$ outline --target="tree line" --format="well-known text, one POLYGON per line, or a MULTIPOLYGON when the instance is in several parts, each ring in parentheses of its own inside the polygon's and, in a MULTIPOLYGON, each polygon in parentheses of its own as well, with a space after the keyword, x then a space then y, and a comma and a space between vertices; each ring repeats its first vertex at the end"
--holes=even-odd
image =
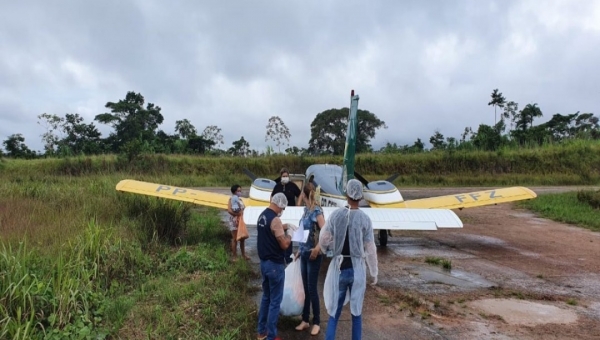
MULTIPOLYGON (((433 147, 428 151, 439 150, 474 150, 495 151, 503 147, 519 147, 537 145, 542 145, 546 143, 559 143, 566 140, 579 139, 600 139, 600 130, 599 119, 591 113, 583 113, 577 112, 565 115, 558 113, 554 114, 549 121, 534 126, 534 120, 543 116, 543 112, 537 103, 528 103, 523 109, 519 110, 519 104, 513 101, 508 101, 498 89, 493 89, 488 105, 494 107, 495 124, 491 125, 480 124, 476 131, 467 125, 459 139, 452 137, 444 137, 440 130, 435 130, 429 141, 433 147), (496 119, 498 110, 500 108, 500 120, 496 119)), ((417 139, 413 145, 398 145, 389 143, 379 151, 383 153, 414 153, 427 151, 421 139, 417 139)))
MULTIPOLYGON (((236 156, 253 156, 276 154, 275 148, 269 146, 266 151, 261 153, 251 148, 247 140, 242 136, 228 148, 224 147, 222 129, 215 125, 208 126, 200 133, 188 119, 177 120, 172 135, 158 128, 165 121, 160 107, 152 103, 147 103, 141 93, 130 92, 119 102, 109 102, 104 106, 111 111, 95 115, 94 122, 86 123, 81 115, 68 113, 63 116, 45 113, 38 116, 38 122, 46 131, 41 135, 44 151, 33 152, 26 144, 23 135, 19 133, 13 134, 3 141, 6 156, 15 158, 64 157, 78 155, 119 154, 131 159, 143 153, 225 155, 236 156), (95 124, 104 124, 112 127, 113 131, 106 137, 102 137, 95 124)), ((498 89, 494 89, 488 104, 494 107, 495 125, 480 124, 476 131, 467 126, 459 138, 445 136, 437 129, 428 140, 433 145, 428 151, 420 137, 411 145, 387 144, 379 150, 374 150, 370 143, 380 128, 387 128, 386 123, 367 110, 358 110, 358 126, 356 152, 361 153, 415 153, 439 150, 469 150, 473 149, 493 151, 505 146, 539 145, 548 142, 558 142, 568 139, 600 139, 599 119, 591 113, 556 114, 546 123, 534 125, 534 119, 542 117, 543 113, 536 103, 528 104, 520 111, 517 102, 507 100, 498 89), (500 120, 496 119, 500 108, 500 120)), ((283 152, 296 155, 343 154, 348 121, 349 107, 338 109, 329 109, 317 114, 310 126, 311 136, 306 148, 288 145, 292 134, 281 118, 277 116, 270 117, 265 128, 265 141, 274 143, 279 153, 283 152)))

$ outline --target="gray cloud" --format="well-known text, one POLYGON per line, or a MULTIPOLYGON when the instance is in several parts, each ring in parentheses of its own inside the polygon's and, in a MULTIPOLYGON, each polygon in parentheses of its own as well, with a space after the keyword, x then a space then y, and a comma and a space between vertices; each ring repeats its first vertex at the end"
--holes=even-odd
MULTIPOLYGON (((56 114, 79 113, 90 123, 96 114, 105 112, 105 102, 122 100, 128 90, 142 93, 148 101, 161 106, 166 120, 160 128, 172 134, 176 120, 187 118, 201 131, 209 124, 222 127, 227 147, 243 134, 253 148, 264 149, 265 124, 270 116, 279 115, 292 131, 291 144, 305 147, 310 137, 310 124, 315 115, 323 110, 348 106, 351 88, 361 96, 359 108, 369 110, 387 123, 388 129, 379 131, 373 143, 377 148, 386 142, 411 143, 419 137, 426 142, 437 128, 446 136, 459 137, 465 126, 494 123, 493 108, 487 105, 492 89, 497 88, 509 99, 524 105, 535 102, 541 107, 547 120, 553 113, 598 112, 596 60, 600 57, 600 3, 551 0, 543 5, 535 1, 423 1, 384 2, 332 1, 324 3, 256 1, 218 2, 179 1, 168 4, 161 1, 111 1, 97 2, 67 1, 56 3, 23 1, 4 4, 0 16, 0 140, 13 133, 22 133, 31 149, 42 150, 41 129, 36 116, 44 112, 56 114)), ((110 128, 98 125, 105 136, 110 128)))

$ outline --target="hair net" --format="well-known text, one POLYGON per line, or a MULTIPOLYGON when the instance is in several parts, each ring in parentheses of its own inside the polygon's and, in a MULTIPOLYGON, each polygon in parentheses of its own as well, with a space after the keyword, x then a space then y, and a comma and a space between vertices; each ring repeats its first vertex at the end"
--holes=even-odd
POLYGON ((346 193, 348 197, 352 199, 357 201, 362 199, 363 195, 363 186, 361 182, 355 179, 351 179, 347 182, 346 187, 346 193))
POLYGON ((272 203, 276 205, 280 208, 283 209, 287 206, 288 202, 286 197, 283 193, 279 192, 281 193, 276 193, 271 199, 271 203, 272 203))

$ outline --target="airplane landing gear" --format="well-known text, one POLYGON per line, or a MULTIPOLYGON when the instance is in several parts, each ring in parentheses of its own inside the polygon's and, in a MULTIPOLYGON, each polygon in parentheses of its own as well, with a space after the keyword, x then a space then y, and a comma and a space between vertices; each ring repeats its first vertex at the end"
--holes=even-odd
POLYGON ((380 246, 384 247, 387 246, 388 236, 388 230, 379 230, 379 240, 380 246))

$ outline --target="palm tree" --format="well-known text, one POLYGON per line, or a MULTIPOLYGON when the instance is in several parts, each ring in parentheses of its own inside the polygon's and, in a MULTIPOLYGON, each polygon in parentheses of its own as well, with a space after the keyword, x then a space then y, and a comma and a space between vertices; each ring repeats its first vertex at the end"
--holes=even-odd
POLYGON ((533 119, 537 117, 542 117, 543 115, 541 109, 537 106, 537 102, 533 104, 527 104, 524 108, 520 113, 520 118, 516 124, 516 128, 519 129, 526 130, 529 125, 530 129, 533 125, 533 119))
POLYGON ((492 100, 487 104, 489 105, 493 105, 495 110, 495 124, 497 123, 496 114, 496 108, 498 107, 503 108, 505 103, 505 97, 502 96, 502 93, 498 92, 498 89, 494 89, 491 95, 492 100))

